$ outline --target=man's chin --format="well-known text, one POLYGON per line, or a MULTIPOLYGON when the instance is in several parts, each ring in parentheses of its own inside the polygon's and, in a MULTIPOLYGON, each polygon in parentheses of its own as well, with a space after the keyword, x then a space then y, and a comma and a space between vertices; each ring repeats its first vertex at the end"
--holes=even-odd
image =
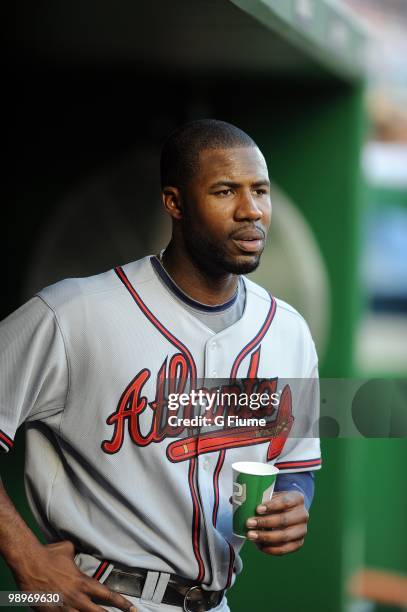
POLYGON ((225 260, 223 263, 224 269, 228 272, 239 275, 240 274, 247 274, 252 272, 256 270, 259 265, 260 261, 260 255, 248 258, 244 257, 238 259, 232 260, 225 260))

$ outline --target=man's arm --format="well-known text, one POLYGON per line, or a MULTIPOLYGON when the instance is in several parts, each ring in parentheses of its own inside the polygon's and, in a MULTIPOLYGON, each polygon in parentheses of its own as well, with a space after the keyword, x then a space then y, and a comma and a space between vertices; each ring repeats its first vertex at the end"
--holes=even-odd
MULTIPOLYGON (((119 594, 111 592, 107 587, 82 573, 74 563, 74 545, 68 541, 62 541, 55 544, 45 545, 41 544, 17 511, 0 480, 0 553, 4 558, 14 576, 19 589, 23 591, 54 593, 60 593, 66 607, 86 612, 102 612, 103 608, 93 603, 91 598, 97 598, 121 610, 126 611, 136 612, 135 607, 126 599, 119 594)), ((60 607, 51 608, 47 606, 34 608, 39 611, 50 612, 54 609, 58 611, 60 607)))
POLYGON ((24 562, 34 556, 40 545, 39 541, 18 513, 11 500, 5 490, 3 484, 0 479, 0 552, 8 564, 14 575, 16 575, 16 571, 24 562))

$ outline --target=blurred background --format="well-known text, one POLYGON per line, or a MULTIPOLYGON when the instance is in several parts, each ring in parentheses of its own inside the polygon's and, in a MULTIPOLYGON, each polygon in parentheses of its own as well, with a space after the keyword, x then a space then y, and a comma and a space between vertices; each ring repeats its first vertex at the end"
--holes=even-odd
MULTIPOLYGON (((16 159, 16 171, 5 177, 6 196, 3 206, 2 256, 6 263, 7 284, 1 296, 0 318, 8 315, 42 287, 63 278, 97 273, 165 247, 170 228, 160 206, 158 163, 160 147, 172 128, 192 118, 214 117, 235 123, 254 137, 266 157, 272 182, 273 216, 270 239, 259 270, 252 277, 298 309, 309 323, 319 351, 321 376, 333 378, 378 377, 405 381, 407 362, 407 0, 138 0, 58 0, 15 0, 7 29, 8 45, 4 74, 7 92, 14 98, 13 110, 4 121, 16 159)), ((397 611, 406 606, 407 542, 407 450, 405 438, 390 438, 385 430, 376 439, 322 439, 324 466, 318 478, 306 545, 298 554, 278 559, 267 558, 248 544, 244 547, 245 569, 229 595, 233 612, 246 610, 350 612, 397 611)), ((25 503, 21 477, 25 442, 20 432, 13 452, 1 460, 1 474, 12 497, 31 525, 32 519, 25 503)), ((12 577, 0 560, 0 586, 12 589, 12 577)))

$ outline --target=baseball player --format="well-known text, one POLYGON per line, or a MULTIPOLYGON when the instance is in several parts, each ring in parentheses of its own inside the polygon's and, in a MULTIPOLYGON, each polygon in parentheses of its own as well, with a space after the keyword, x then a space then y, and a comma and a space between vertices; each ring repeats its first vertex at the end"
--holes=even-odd
POLYGON ((313 490, 313 473, 321 464, 318 438, 294 434, 296 422, 314 422, 318 393, 309 392, 307 402, 296 381, 317 379, 317 357, 308 326, 295 310, 243 276, 258 267, 270 223, 271 207, 268 173, 265 159, 252 139, 235 126, 216 120, 199 120, 180 127, 168 139, 161 156, 162 199, 173 228, 170 243, 159 255, 149 256, 89 278, 66 279, 44 289, 1 323, 0 447, 11 451, 16 430, 24 422, 26 431, 26 488, 30 505, 48 544, 39 543, 17 512, 2 486, 0 490, 0 549, 22 590, 61 593, 67 610, 202 611, 228 612, 226 593, 243 567, 238 553, 245 540, 232 532, 232 463, 239 460, 275 464, 280 470, 273 499, 261 505, 247 524, 247 538, 266 554, 282 555, 302 547, 313 490), (223 390, 276 392, 280 402, 260 408, 265 425, 245 425, 251 408, 233 402, 229 405, 217 400, 220 382, 223 390), (211 420, 233 415, 237 420, 214 427, 211 420), (196 411, 210 417, 204 424, 192 426, 196 411), (169 408, 169 398, 181 398, 177 409, 169 408), (191 391, 201 392, 199 403, 192 402, 191 391))

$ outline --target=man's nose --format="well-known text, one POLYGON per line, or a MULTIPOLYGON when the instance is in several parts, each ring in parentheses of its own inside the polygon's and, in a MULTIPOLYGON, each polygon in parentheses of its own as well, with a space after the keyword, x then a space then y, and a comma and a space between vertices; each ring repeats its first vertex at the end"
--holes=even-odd
POLYGON ((259 220, 264 215, 256 199, 251 192, 244 192, 239 199, 238 205, 235 214, 236 219, 241 220, 245 219, 253 221, 259 220))

